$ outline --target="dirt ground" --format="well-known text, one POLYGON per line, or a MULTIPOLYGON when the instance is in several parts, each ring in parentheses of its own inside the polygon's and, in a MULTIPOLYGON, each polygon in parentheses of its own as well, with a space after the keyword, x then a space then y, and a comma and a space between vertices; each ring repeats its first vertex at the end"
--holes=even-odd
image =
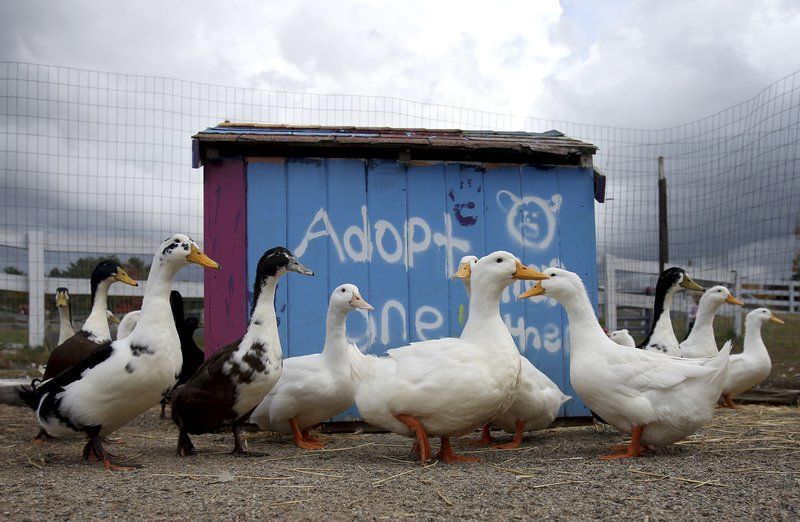
POLYGON ((408 518, 437 519, 594 519, 655 520, 713 518, 720 520, 800 520, 800 408, 751 406, 718 412, 713 423, 692 438, 641 459, 606 462, 596 457, 624 439, 612 429, 604 426, 559 427, 529 435, 519 450, 475 450, 456 442, 455 449, 482 457, 481 463, 448 465, 435 463, 423 468, 409 457, 410 440, 395 435, 354 433, 331 435, 326 451, 306 452, 296 450, 289 442, 265 433, 248 433, 248 448, 262 455, 239 458, 228 454, 233 444, 229 434, 195 437, 199 455, 185 459, 174 456, 177 433, 171 423, 159 420, 155 409, 114 434, 125 439, 126 445, 108 447, 144 467, 130 472, 110 472, 80 459, 83 441, 61 441, 38 447, 29 443, 38 428, 29 410, 0 404, 0 518, 16 520, 121 518, 178 519, 393 519, 408 518))

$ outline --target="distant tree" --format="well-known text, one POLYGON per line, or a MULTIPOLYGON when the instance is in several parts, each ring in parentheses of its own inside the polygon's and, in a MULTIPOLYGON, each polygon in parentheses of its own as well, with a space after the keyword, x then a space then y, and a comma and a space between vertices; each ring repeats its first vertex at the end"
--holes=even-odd
POLYGON ((12 275, 26 275, 25 272, 24 272, 17 268, 13 266, 6 266, 4 269, 4 273, 12 275))
POLYGON ((135 279, 146 279, 149 274, 149 266, 140 257, 132 256, 123 265, 128 274, 135 279))
POLYGON ((61 270, 57 267, 52 269, 49 274, 49 277, 86 278, 91 277, 91 273, 99 262, 103 260, 110 260, 120 263, 119 257, 114 256, 104 256, 100 257, 82 257, 71 263, 65 270, 61 270))
MULTIPOLYGON (((793 273, 792 280, 800 281, 800 247, 799 247, 794 257, 793 262, 793 273)), ((795 235, 798 240, 799 245, 800 243, 800 219, 798 219, 798 223, 795 229, 795 235)))

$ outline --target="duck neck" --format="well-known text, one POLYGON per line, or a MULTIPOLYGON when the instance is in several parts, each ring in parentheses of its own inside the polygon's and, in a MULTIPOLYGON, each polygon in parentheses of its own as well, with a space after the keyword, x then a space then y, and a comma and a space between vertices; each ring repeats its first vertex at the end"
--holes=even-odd
POLYGON ((716 346, 716 341, 714 336, 713 323, 715 315, 719 308, 723 303, 712 302, 708 300, 704 301, 701 299, 698 309, 694 325, 686 341, 700 339, 704 338, 704 341, 713 343, 716 346))
POLYGON ((275 308, 274 304, 278 278, 273 276, 268 278, 262 283, 260 291, 256 301, 253 305, 253 310, 248 328, 247 334, 259 336, 267 335, 272 330, 277 330, 277 321, 275 308))
POLYGON ((57 306, 58 310, 60 325, 60 329, 64 330, 65 329, 68 331, 73 329, 70 312, 68 306, 57 306))
POLYGON ((584 288, 580 293, 576 293, 560 301, 567 312, 569 323, 570 347, 570 356, 583 353, 584 349, 594 349, 598 344, 607 343, 609 340, 598 321, 588 296, 584 288))
POLYGON ((326 335, 325 344, 323 348, 323 355, 328 358, 339 361, 346 361, 348 352, 348 342, 346 336, 346 323, 347 311, 334 307, 330 307, 327 313, 326 324, 326 335))
POLYGON ((763 341, 761 331, 762 325, 762 321, 757 318, 747 318, 745 324, 745 334, 743 346, 743 353, 747 355, 758 355, 767 353, 766 347, 763 341))
POLYGON ((467 340, 477 338, 483 338, 487 335, 498 335, 511 337, 500 315, 499 304, 503 289, 477 284, 470 289, 469 311, 468 318, 461 335, 461 339, 467 340))
POLYGON ((179 338, 174 320, 169 298, 173 279, 181 267, 176 263, 154 262, 148 276, 138 322, 131 335, 131 343, 135 343, 136 339, 142 336, 150 327, 165 328, 170 331, 174 332, 175 338, 179 338))
POLYGON ((673 298, 678 289, 676 288, 671 288, 661 296, 657 296, 654 305, 654 321, 649 332, 641 346, 646 346, 653 338, 657 338, 662 342, 678 346, 677 338, 675 336, 670 317, 670 311, 673 298))
POLYGON ((103 342, 111 338, 107 315, 107 299, 111 281, 103 280, 96 287, 92 295, 92 307, 90 313, 81 329, 88 333, 93 337, 95 342, 103 342))

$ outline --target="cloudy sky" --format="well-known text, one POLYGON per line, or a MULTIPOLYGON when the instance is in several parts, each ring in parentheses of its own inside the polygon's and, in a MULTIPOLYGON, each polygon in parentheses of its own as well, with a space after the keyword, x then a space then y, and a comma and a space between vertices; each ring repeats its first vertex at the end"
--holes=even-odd
POLYGON ((6 59, 289 91, 382 95, 535 117, 641 128, 661 128, 708 115, 751 96, 776 79, 800 68, 800 3, 793 1, 713 0, 709 1, 617 0, 594 2, 572 0, 502 1, 261 1, 140 1, 74 0, 69 2, 7 0, 0 4, 0 59, 6 59))
MULTIPOLYGON (((662 129, 694 121, 753 97, 776 80, 800 69, 800 1, 734 0, 481 1, 210 1, 6 0, 0 3, 0 59, 280 91, 383 96, 509 114, 517 126, 525 116, 614 127, 662 129)), ((654 178, 642 179, 660 154, 666 154, 671 176, 671 242, 682 263, 701 257, 731 256, 714 265, 743 265, 771 277, 786 277, 794 250, 800 175, 787 170, 784 154, 796 154, 797 90, 791 81, 750 105, 771 107, 767 124, 758 109, 743 108, 738 126, 718 131, 714 119, 704 122, 702 136, 691 126, 681 128, 683 141, 666 150, 660 145, 673 139, 670 132, 633 134, 607 128, 582 134, 575 125, 551 124, 602 146, 596 163, 609 172, 609 203, 597 207, 599 243, 616 254, 644 258, 654 255, 654 178), (736 212, 729 198, 752 194, 767 200, 754 212, 736 212), (770 140, 731 141, 726 133, 757 133, 772 134, 770 140), (656 145, 640 149, 629 146, 646 135, 656 145), (771 155, 762 155, 757 147, 771 148, 771 155), (677 179, 681 160, 685 177, 677 179), (700 211, 706 224, 697 226, 700 211)), ((177 116, 170 135, 155 135, 159 125, 127 122, 125 111, 105 111, 112 137, 101 132, 89 137, 60 119, 37 114, 46 100, 63 97, 48 73, 29 83, 9 98, 28 112, 7 119, 5 177, 0 176, 3 226, 22 230, 58 227, 98 234, 134 229, 147 237, 163 237, 164 230, 186 230, 201 236, 201 182, 189 165, 189 134, 235 114, 208 109, 204 119, 183 120, 180 106, 169 112, 177 116), (149 140, 166 146, 142 153, 128 142, 149 140), (125 192, 121 195, 116 182, 125 178, 125 192)), ((125 90, 122 103, 135 111, 142 102, 125 90)), ((17 263, 17 258, 0 248, 0 265, 17 263)), ((86 95, 69 91, 65 99, 73 104, 86 95)), ((273 114, 269 121, 289 121, 273 114)))

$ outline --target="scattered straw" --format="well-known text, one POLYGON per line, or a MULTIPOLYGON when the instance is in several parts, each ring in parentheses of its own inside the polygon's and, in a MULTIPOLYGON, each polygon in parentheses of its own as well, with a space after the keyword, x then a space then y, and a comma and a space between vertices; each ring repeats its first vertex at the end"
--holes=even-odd
POLYGON ((382 479, 373 482, 372 485, 375 486, 382 484, 395 479, 401 476, 405 475, 422 470, 428 469, 436 465, 439 461, 434 461, 432 464, 423 466, 405 471, 382 479))
MULTIPOLYGON (((180 478, 188 478, 197 480, 202 479, 218 479, 220 475, 202 474, 178 473, 150 473, 149 476, 164 476, 180 478)), ((262 480, 266 481, 279 480, 292 480, 292 477, 268 477, 244 475, 233 475, 233 479, 239 479, 262 480)))
POLYGON ((29 457, 27 458, 28 462, 33 466, 41 470, 45 469, 44 468, 43 466, 35 462, 29 457))
POLYGON ((279 467, 276 469, 298 473, 311 475, 324 477, 329 478, 344 478, 343 476, 316 472, 301 468, 287 468, 279 467))
POLYGON ((268 504, 267 504, 263 507, 276 507, 292 505, 307 502, 311 499, 302 499, 300 500, 294 500, 284 501, 268 504))
POLYGON ((437 488, 434 489, 437 494, 444 502, 447 506, 452 506, 453 504, 450 500, 446 498, 442 492, 437 488))
POLYGON ((589 481, 583 481, 573 480, 571 481, 567 481, 559 482, 529 486, 532 489, 536 489, 555 486, 572 484, 585 483, 589 481))
POLYGON ((704 481, 691 479, 672 475, 664 475, 647 472, 633 468, 627 468, 630 472, 646 476, 654 477, 658 479, 671 479, 698 485, 697 487, 709 485, 709 486, 724 487, 731 487, 729 484, 725 484, 709 480, 704 481))

